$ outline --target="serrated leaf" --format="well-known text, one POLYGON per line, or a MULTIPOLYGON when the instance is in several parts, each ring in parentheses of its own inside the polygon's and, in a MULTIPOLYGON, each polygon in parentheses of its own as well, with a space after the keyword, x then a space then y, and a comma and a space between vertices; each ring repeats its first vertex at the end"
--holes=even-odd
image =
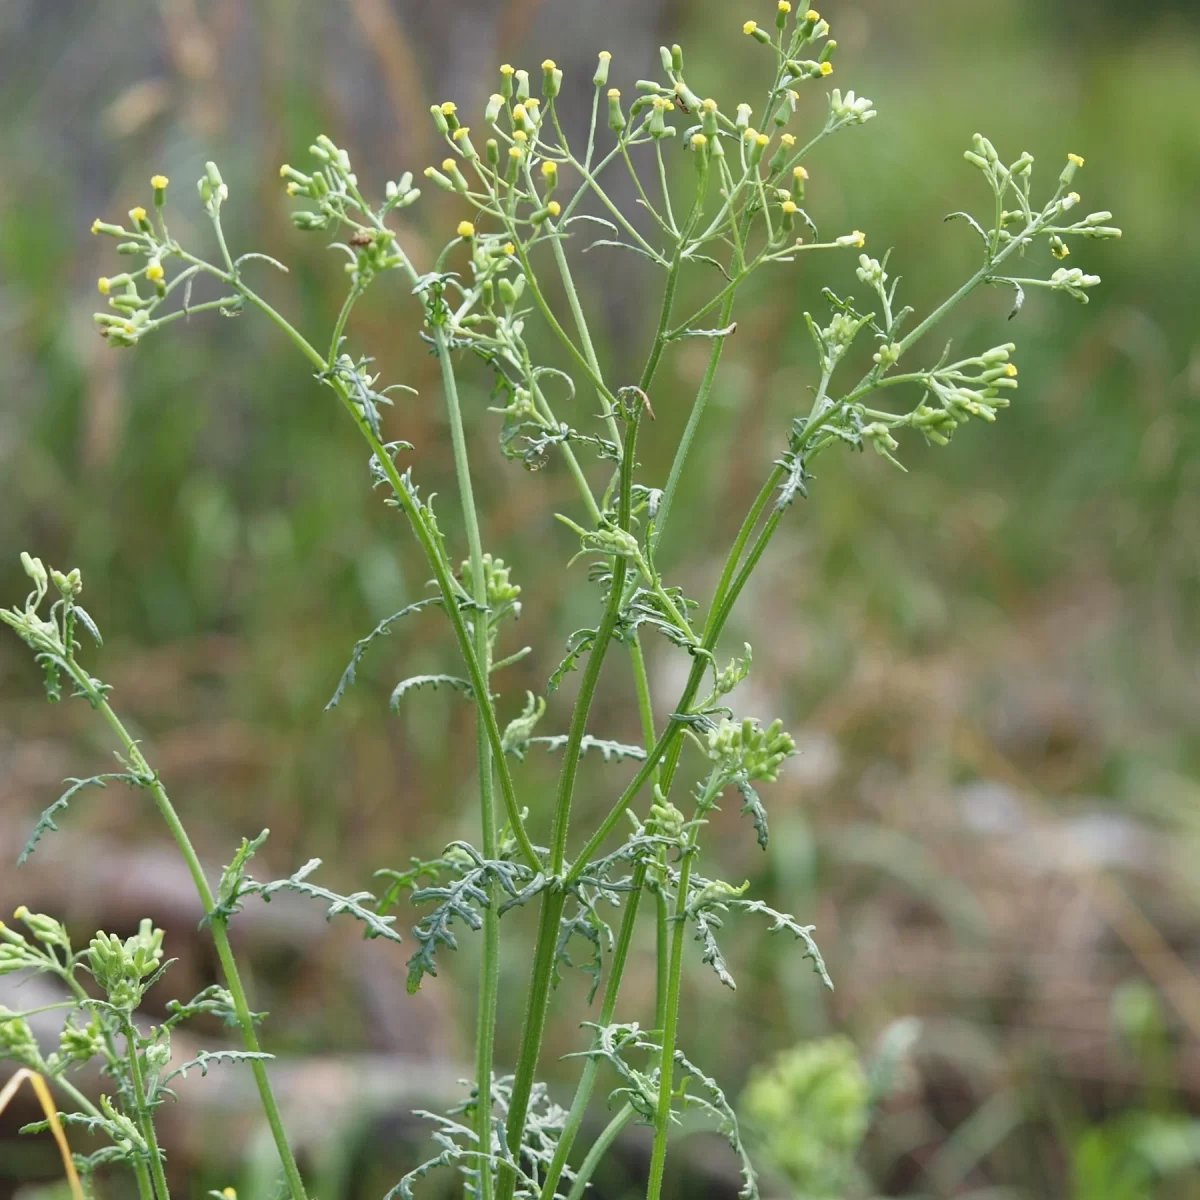
POLYGON ((274 1055, 268 1053, 234 1050, 219 1050, 217 1051, 200 1051, 196 1057, 180 1065, 162 1078, 160 1086, 175 1078, 186 1078, 187 1071, 193 1068, 199 1068, 202 1076, 207 1076, 210 1067, 226 1062, 231 1063, 249 1061, 273 1061, 274 1055))
POLYGON ((802 926, 791 915, 778 912, 759 900, 737 900, 729 901, 729 907, 739 911, 767 915, 774 920, 767 932, 772 933, 787 930, 805 944, 805 956, 813 962, 814 971, 830 990, 834 990, 834 985, 830 977, 818 946, 812 936, 815 926, 802 926))
POLYGON ((767 812, 756 791, 745 777, 740 777, 732 780, 744 800, 742 814, 751 813, 759 845, 764 851, 768 849, 769 841, 769 832, 767 812))
MULTIPOLYGON (((647 757, 646 752, 642 747, 625 744, 610 740, 596 738, 589 734, 585 734, 581 742, 581 752, 596 750, 601 754, 605 762, 620 761, 626 758, 642 761, 647 757)), ((549 753, 564 748, 569 740, 569 735, 536 736, 528 740, 530 745, 544 745, 549 753)))
POLYGON ((248 880, 244 882, 239 895, 258 894, 267 902, 280 890, 289 890, 326 902, 328 906, 326 919, 330 920, 342 913, 347 913, 365 925, 367 938, 383 937, 397 943, 402 941, 401 935, 392 927, 395 917, 381 915, 364 905, 377 903, 373 893, 364 891, 343 895, 309 882, 308 878, 321 864, 321 859, 315 858, 310 860, 290 877, 263 884, 248 880))
POLYGON ((435 690, 443 686, 462 692, 468 699, 473 699, 474 693, 471 685, 466 679, 442 674, 428 674, 411 677, 400 682, 392 692, 389 704, 391 711, 398 712, 399 702, 408 692, 425 687, 429 687, 435 690))
POLYGON ((597 629, 580 629, 571 634, 567 642, 567 654, 550 676, 546 690, 551 692, 557 689, 565 675, 576 668, 581 657, 590 650, 598 634, 597 629))
POLYGON ((409 605, 381 621, 367 636, 359 640, 354 646, 350 660, 344 671, 332 697, 325 707, 325 711, 329 711, 339 703, 348 687, 355 682, 357 668, 367 650, 376 638, 389 635, 392 626, 406 616, 432 606, 443 604, 442 597, 436 596, 421 600, 409 605))
POLYGON ((142 786, 142 781, 133 773, 107 773, 81 779, 72 778, 65 781, 71 785, 56 801, 42 812, 17 861, 18 866, 24 865, 32 854, 41 838, 48 833, 57 832, 58 827, 54 819, 55 814, 65 811, 76 794, 88 786, 105 787, 109 781, 118 780, 125 782, 132 787, 142 786))
POLYGON ((959 211, 948 214, 944 219, 945 223, 955 219, 962 219, 968 222, 969 224, 981 238, 986 245, 990 244, 989 236, 976 219, 970 214, 964 211, 959 211))

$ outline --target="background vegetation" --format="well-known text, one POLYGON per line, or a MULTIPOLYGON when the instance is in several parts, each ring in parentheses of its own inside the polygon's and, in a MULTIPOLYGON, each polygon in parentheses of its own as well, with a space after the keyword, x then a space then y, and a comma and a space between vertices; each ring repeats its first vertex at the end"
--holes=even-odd
MULTIPOLYGON (((737 1001, 697 961, 683 1020, 710 1033, 707 1061, 735 1095, 753 1064, 806 1039, 846 1034, 869 1061, 895 1018, 918 1016, 922 1029, 858 1154, 868 1194, 1125 1200, 1196 1195, 1200 1132, 1187 1118, 1200 1090, 1200 949, 1196 855, 1200 847, 1200 679, 1195 666, 1200 549, 1200 221, 1200 23, 1187 0, 1143 3, 833 0, 838 82, 873 98, 880 119, 824 148, 810 166, 813 215, 829 229, 863 228, 926 306, 966 273, 971 233, 941 218, 980 199, 961 152, 978 128, 1008 156, 1085 154, 1088 207, 1114 210, 1125 240, 1077 247, 1076 259, 1105 278, 1088 309, 1034 295, 1014 325, 1024 388, 996 430, 965 429, 950 452, 908 448, 906 478, 874 456, 824 463, 812 500, 796 507, 733 623, 754 644, 761 713, 785 715, 803 750, 771 793, 775 834, 769 856, 731 837, 727 878, 753 874, 817 929, 838 991, 825 997, 799 961, 755 941, 742 944, 737 1001)), ((358 437, 263 322, 205 321, 125 355, 109 351, 91 330, 94 281, 110 248, 87 236, 92 217, 125 211, 158 170, 185 186, 215 157, 234 196, 232 237, 293 265, 274 293, 298 319, 325 322, 342 282, 339 261, 292 232, 274 168, 325 129, 379 180, 431 162, 430 100, 478 104, 498 62, 555 59, 585 87, 597 47, 614 51, 614 81, 643 76, 660 40, 684 42, 692 74, 728 94, 753 46, 737 29, 762 7, 747 0, 462 0, 133 0, 120 4, 5 0, 0 28, 0 596, 24 594, 18 550, 79 567, 108 638, 99 669, 136 718, 210 862, 225 862, 236 839, 269 824, 274 874, 319 854, 343 885, 442 845, 470 820, 471 762, 443 751, 450 729, 469 739, 470 712, 439 693, 393 717, 385 700, 395 679, 442 664, 451 648, 415 626, 393 638, 336 713, 321 714, 354 639, 425 587, 421 566, 364 480, 358 437)), ((402 1113, 458 1073, 474 996, 471 952, 414 1000, 403 998, 403 950, 349 942, 280 902, 245 922, 274 1048, 288 1052, 297 1115, 341 1135, 320 1157, 325 1197, 378 1195, 403 1160, 402 1113)), ((771 273, 758 319, 739 326, 678 520, 692 523, 681 580, 704 578, 812 376, 802 317, 824 276, 771 273), (751 414, 731 445, 735 407, 751 414)), ((0 871, 0 902, 55 903, 81 931, 162 922, 182 973, 212 974, 169 854, 146 840, 137 796, 95 796, 20 879, 0 871)), ((487 548, 522 563, 525 617, 544 650, 517 668, 538 691, 588 598, 582 571, 562 573, 572 537, 548 516, 570 485, 556 467, 529 478, 495 452, 482 471, 487 548)), ((105 768, 85 713, 48 714, 27 654, 0 641, 0 860, 8 864, 62 777, 105 768)), ((451 471, 434 364, 415 337, 413 299, 379 288, 356 317, 361 343, 422 396, 398 402, 390 427, 423 449, 423 480, 451 471)), ((240 1156, 233 1073, 188 1091, 210 1135, 180 1126, 173 1165, 201 1188, 228 1182, 240 1156)), ((636 264, 593 255, 588 278, 608 302, 607 360, 633 362, 653 330, 636 264)), ((642 461, 662 470, 684 412, 671 396, 703 371, 704 346, 676 351, 659 381, 642 461)), ((974 345, 1004 340, 1008 296, 975 296, 950 332, 974 345)), ((0 1141, 0 1192, 54 1165, 52 1149, 0 1141)), ((440 245, 462 214, 434 189, 404 216, 440 245)), ((499 1056, 511 1059, 527 962, 516 953, 503 969, 512 1016, 499 1056)), ((595 722, 607 735, 637 741, 637 715, 601 697, 595 722)), ((482 374, 465 397, 478 439, 496 438, 482 374)), ((796 1138, 809 1136, 831 1103, 816 1090, 796 1110, 796 1138)), ((643 1153, 635 1138, 605 1195, 625 1196, 643 1153)), ((697 1151, 724 1196, 719 1152, 697 1151)), ((560 1023, 549 1049, 575 1049, 575 1030, 560 1023)), ((850 255, 830 283, 851 289, 850 255)), ((650 957, 630 968, 651 988, 650 957)))

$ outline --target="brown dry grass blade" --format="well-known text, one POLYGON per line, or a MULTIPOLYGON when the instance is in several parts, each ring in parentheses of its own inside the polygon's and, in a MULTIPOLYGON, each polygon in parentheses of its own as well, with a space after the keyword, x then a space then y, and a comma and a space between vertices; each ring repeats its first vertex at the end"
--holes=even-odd
POLYGON ((58 1145, 74 1200, 86 1200, 82 1187, 63 1128, 58 1116, 57 1108, 43 1075, 23 1067, 16 1072, 0 1092, 0 1114, 5 1109, 24 1081, 28 1080, 40 1103, 53 1135, 58 1145))

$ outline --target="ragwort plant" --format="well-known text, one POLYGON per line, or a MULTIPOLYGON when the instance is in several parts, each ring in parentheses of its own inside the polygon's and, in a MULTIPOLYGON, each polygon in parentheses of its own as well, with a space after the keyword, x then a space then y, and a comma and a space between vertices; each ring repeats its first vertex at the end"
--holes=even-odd
POLYGON ((417 609, 440 607, 456 642, 459 671, 407 678, 393 691, 393 708, 423 686, 456 688, 476 710, 480 838, 383 876, 383 895, 337 896, 309 882, 313 862, 288 879, 260 885, 246 871, 262 836, 241 846, 214 893, 161 780, 79 660, 78 629, 99 635, 79 601, 81 581, 23 558, 35 588, 23 607, 0 613, 39 657, 53 699, 63 677, 106 721, 117 741, 120 772, 76 783, 41 819, 29 850, 83 785, 118 781, 151 794, 192 872, 225 978, 146 1034, 131 1019, 146 986, 164 970, 161 933, 148 925, 126 942, 103 933, 80 953, 54 918, 20 912, 33 940, 6 928, 0 969, 45 971, 63 980, 73 1009, 58 1053, 43 1058, 19 1013, 0 1022, 4 1052, 49 1077, 77 1110, 63 1118, 109 1135, 112 1145, 79 1166, 120 1159, 135 1171, 142 1196, 166 1200, 167 1186, 153 1118, 167 1091, 170 1029, 196 1011, 217 1012, 238 1029, 254 1076, 293 1200, 307 1195, 268 1078, 256 1026, 228 939, 228 924, 248 896, 290 887, 365 921, 368 935, 400 940, 391 911, 405 895, 420 908, 408 984, 415 991, 466 928, 483 934, 474 1082, 457 1111, 432 1118, 438 1153, 388 1193, 403 1198, 435 1167, 455 1166, 469 1197, 582 1197, 596 1165, 629 1121, 654 1128, 647 1200, 659 1200, 671 1128, 687 1108, 706 1112, 740 1157, 744 1197, 757 1196, 756 1177, 724 1093, 682 1047, 678 1020, 683 956, 693 939, 723 985, 735 986, 718 941, 726 918, 760 916, 798 941, 824 983, 832 987, 810 927, 700 869, 705 821, 732 788, 765 849, 769 822, 757 786, 774 781, 794 746, 781 724, 735 715, 734 691, 752 670, 750 646, 723 665, 716 654, 731 612, 793 504, 807 495, 814 461, 831 448, 873 449, 894 464, 905 429, 941 446, 971 418, 993 422, 1017 386, 1012 343, 918 365, 916 346, 964 298, 984 284, 1013 290, 1016 314, 1029 287, 1051 288, 1083 301, 1098 279, 1073 268, 1014 273, 1040 244, 1061 261, 1073 239, 1119 237, 1108 212, 1081 217, 1072 184, 1083 159, 1071 154, 1046 197, 1035 200, 1031 154, 1007 164, 982 135, 966 154, 991 197, 985 218, 957 212, 981 241, 978 269, 927 316, 899 304, 887 260, 856 255, 865 301, 826 290, 827 317, 806 316, 814 353, 812 401, 787 424, 706 604, 685 596, 657 565, 695 437, 713 392, 743 285, 757 271, 787 272, 812 254, 864 251, 861 231, 823 237, 804 208, 809 159, 824 140, 876 117, 870 100, 833 88, 822 121, 804 137, 790 131, 804 95, 833 72, 828 22, 781 0, 772 29, 747 21, 742 31, 761 46, 767 84, 758 108, 708 99, 676 46, 661 49, 661 77, 636 82, 632 104, 610 82, 610 54, 599 54, 586 144, 570 144, 558 111, 563 72, 547 59, 537 80, 507 65, 473 129, 450 101, 430 109, 447 156, 423 175, 467 213, 430 271, 420 272, 388 221, 420 196, 408 172, 371 203, 343 148, 319 136, 308 169, 281 167, 297 228, 330 237, 347 260, 347 296, 326 338, 310 341, 251 283, 266 255, 230 251, 221 224, 229 192, 215 163, 197 183, 217 251, 210 259, 169 232, 166 177, 152 178, 153 203, 92 231, 115 238, 131 269, 99 281, 110 307, 94 319, 111 346, 131 347, 182 318, 257 309, 287 337, 357 427, 369 451, 369 476, 417 539, 435 590, 387 619, 359 643, 329 705, 336 705, 373 641, 417 609), (503 454, 533 471, 558 456, 579 490, 574 515, 558 514, 591 564, 598 618, 572 636, 546 694, 570 671, 582 672, 565 733, 544 734, 548 697, 505 695, 502 670, 526 654, 505 644, 521 598, 512 568, 483 549, 458 384, 460 362, 473 356, 493 374, 503 454), (421 306, 421 336, 439 361, 466 545, 461 567, 414 475, 413 446, 385 436, 383 410, 400 384, 382 382, 350 333, 355 304, 381 276, 396 276, 421 306), (662 274, 661 310, 646 361, 636 378, 616 378, 597 353, 565 243, 579 240, 644 257, 662 274), (645 480, 636 457, 664 354, 694 337, 710 343, 709 359, 666 480, 645 480), (594 997, 573 1101, 560 1109, 537 1074, 554 985, 577 945, 585 947, 594 997), (539 912, 518 1060, 510 1076, 495 1064, 500 925, 508 910, 532 904, 539 912), (644 744, 631 747, 597 737, 588 724, 602 664, 616 642, 627 655, 644 744), (572 840, 572 802, 582 759, 639 763, 600 822, 572 840), (648 1025, 618 1011, 623 974, 643 914, 657 930, 656 1008, 648 1025), (664 636, 691 666, 664 726, 656 723, 641 641, 647 632, 664 636), (530 811, 522 801, 521 762, 535 744, 562 754, 552 811, 530 811), (615 1074, 617 1113, 581 1159, 573 1152, 603 1066, 615 1074), (96 1105, 70 1083, 70 1068, 98 1058, 114 1084, 96 1105), (678 311, 683 270, 708 282, 708 298, 692 312, 678 311), (854 381, 838 372, 862 340, 874 343, 873 365, 854 381), (536 342, 547 333, 571 361, 569 373, 539 362, 536 342), (626 212, 613 198, 611 175, 630 179, 640 211, 626 212), (685 753, 703 769, 693 791, 676 786, 685 753), (81 986, 80 974, 91 974, 104 999, 81 986), (196 298, 207 281, 219 294, 196 298))

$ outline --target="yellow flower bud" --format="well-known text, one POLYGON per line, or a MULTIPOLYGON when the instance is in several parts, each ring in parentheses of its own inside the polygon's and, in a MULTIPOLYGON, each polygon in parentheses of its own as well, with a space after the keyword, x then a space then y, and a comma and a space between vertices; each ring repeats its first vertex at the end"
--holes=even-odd
POLYGON ((506 256, 513 256, 516 252, 516 246, 511 242, 504 244, 503 250, 506 256))
POLYGON ((147 218, 147 213, 143 206, 137 206, 130 210, 130 217, 135 223, 139 223, 147 218))
POLYGON ((452 133, 452 139, 455 141, 461 141, 469 135, 469 127, 465 126, 460 126, 452 133))
POLYGON ((101 230, 101 223, 99 218, 95 218, 91 226, 91 233, 94 235, 98 235, 101 230))
POLYGON ((475 227, 470 221, 462 220, 457 227, 457 233, 460 238, 467 239, 475 237, 475 227))
POLYGON ((792 6, 789 0, 779 0, 778 7, 778 11, 783 14, 787 14, 791 12, 792 6))
POLYGON ((795 179, 802 182, 807 180, 809 178, 809 174, 804 167, 797 165, 792 172, 795 179))
POLYGON ((820 20, 820 15, 817 11, 809 9, 805 14, 805 20, 814 24, 820 20))
POLYGON ((456 165, 455 159, 447 157, 449 158, 444 159, 441 165, 444 171, 452 171, 456 165))
POLYGON ((558 201, 552 200, 546 205, 548 213, 553 217, 559 217, 561 210, 561 206, 558 201))
POLYGON ((515 70, 511 65, 506 63, 501 65, 500 70, 501 75, 512 76, 515 70))
POLYGON ((770 140, 768 135, 763 133, 758 133, 754 139, 758 146, 766 148, 770 140))
POLYGON ((1015 364, 1009 362, 1006 366, 1005 371, 1006 375, 1011 378, 1017 376, 1019 372, 1015 364))
POLYGON ((159 262, 151 262, 146 269, 146 277, 149 281, 157 283, 164 279, 165 275, 164 269, 159 262))
POLYGON ((697 149, 702 149, 707 145, 708 139, 704 134, 699 132, 694 134, 691 140, 692 145, 697 149))
POLYGON ((1074 153, 1068 153, 1068 160, 1077 167, 1083 167, 1085 162, 1084 158, 1074 153))
POLYGON ((752 20, 744 22, 743 29, 743 33, 748 36, 752 35, 757 28, 757 23, 752 20))
POLYGON ((799 211, 798 207, 792 200, 787 200, 781 205, 781 209, 785 214, 794 215, 799 211))
POLYGON ((447 101, 440 105, 441 112, 446 116, 454 115, 457 111, 457 107, 455 103, 451 101, 447 101))
POLYGON ((553 71, 557 69, 556 64, 552 59, 546 58, 541 65, 543 71, 553 71))
POLYGON ((521 147, 517 146, 513 146, 509 148, 509 157, 517 161, 523 157, 523 151, 521 147))
POLYGON ((104 295, 110 294, 110 280, 106 277, 100 277, 97 282, 97 287, 99 292, 104 295))
POLYGON ((825 77, 830 76, 833 72, 833 64, 828 61, 820 63, 820 74, 825 77))
POLYGON ((160 174, 156 174, 151 177, 151 186, 156 190, 165 190, 169 183, 169 179, 164 175, 160 174))

